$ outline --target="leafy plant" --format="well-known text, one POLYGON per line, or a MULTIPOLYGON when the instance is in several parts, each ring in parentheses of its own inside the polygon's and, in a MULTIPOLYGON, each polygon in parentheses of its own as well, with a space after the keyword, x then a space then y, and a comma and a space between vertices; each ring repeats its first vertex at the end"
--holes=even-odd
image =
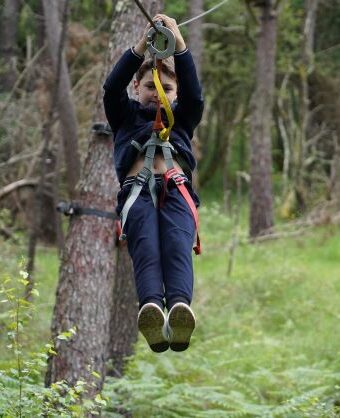
POLYGON ((104 390, 105 397, 109 399, 106 411, 125 416, 120 410, 129 411, 134 418, 149 416, 160 418, 188 417, 305 418, 335 418, 340 416, 339 338, 334 334, 338 320, 336 312, 339 302, 336 255, 340 249, 336 231, 327 228, 317 229, 302 237, 278 240, 260 244, 247 244, 243 215, 240 229, 241 241, 237 250, 233 275, 227 278, 228 244, 233 225, 218 205, 214 204, 202 209, 201 236, 205 251, 200 258, 195 258, 196 286, 193 308, 197 315, 198 324, 189 349, 181 354, 169 351, 161 355, 152 354, 143 340, 137 344, 135 355, 129 359, 124 377, 120 379, 107 378, 104 390))
MULTIPOLYGON (((10 367, 0 371, 0 417, 36 417, 40 416, 57 417, 81 417, 88 412, 94 415, 99 415, 101 408, 107 404, 105 400, 99 393, 94 400, 86 399, 88 387, 86 381, 78 380, 74 386, 69 385, 64 380, 52 384, 51 387, 45 388, 42 383, 42 377, 45 372, 47 362, 49 355, 57 355, 52 344, 48 343, 38 352, 26 353, 26 345, 28 337, 26 326, 31 319, 35 308, 35 304, 26 300, 21 296, 28 283, 27 274, 24 270, 20 270, 19 276, 16 281, 9 275, 4 274, 1 278, 0 285, 0 304, 7 306, 2 316, 6 326, 8 342, 7 348, 12 354, 10 362, 10 367)), ((76 332, 75 327, 58 335, 58 339, 69 340, 76 332)), ((33 297, 39 297, 39 293, 36 288, 31 291, 33 297)), ((96 371, 92 371, 92 375, 96 375, 96 371)))

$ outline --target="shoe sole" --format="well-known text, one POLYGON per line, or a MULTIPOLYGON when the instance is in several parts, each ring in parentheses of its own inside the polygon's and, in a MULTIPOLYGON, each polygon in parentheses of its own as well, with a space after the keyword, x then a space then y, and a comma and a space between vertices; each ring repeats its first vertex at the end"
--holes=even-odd
POLYGON ((175 306, 170 312, 168 319, 168 323, 171 330, 171 335, 170 346, 171 350, 176 351, 183 351, 187 349, 190 343, 190 339, 193 332, 195 328, 195 318, 193 314, 189 308, 184 304, 178 304, 178 306, 175 306))
POLYGON ((162 331, 165 323, 165 319, 161 311, 157 307, 153 306, 149 306, 142 310, 138 318, 138 329, 143 335, 147 341, 152 351, 159 353, 166 351, 169 347, 169 342, 165 340, 165 338, 162 331))

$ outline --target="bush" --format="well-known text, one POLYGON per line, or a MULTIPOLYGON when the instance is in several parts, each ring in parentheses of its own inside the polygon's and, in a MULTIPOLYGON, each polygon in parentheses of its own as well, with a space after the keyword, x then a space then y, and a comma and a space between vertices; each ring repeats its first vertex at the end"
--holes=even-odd
MULTIPOLYGON (((87 382, 79 380, 72 388, 64 381, 56 382, 46 389, 43 384, 43 377, 46 371, 47 360, 50 355, 57 355, 51 343, 46 343, 40 351, 33 353, 27 353, 25 343, 28 339, 26 326, 30 320, 35 309, 34 303, 24 299, 21 295, 25 293, 25 288, 29 284, 28 275, 24 270, 20 270, 19 276, 16 280, 7 274, 3 274, 0 279, 0 304, 6 308, 1 312, 2 328, 7 330, 8 343, 6 348, 11 354, 7 367, 0 371, 0 417, 37 417, 41 416, 54 417, 82 417, 89 412, 93 415, 99 415, 101 407, 107 403, 99 394, 94 400, 86 399, 87 382)), ((72 329, 61 334, 58 338, 66 340, 73 336, 76 330, 72 329)), ((30 297, 39 297, 38 289, 33 289, 30 297)))

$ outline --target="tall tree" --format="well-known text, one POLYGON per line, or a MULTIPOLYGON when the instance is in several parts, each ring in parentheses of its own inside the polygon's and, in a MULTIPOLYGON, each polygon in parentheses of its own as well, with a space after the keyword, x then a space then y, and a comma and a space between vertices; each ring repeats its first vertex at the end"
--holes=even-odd
MULTIPOLYGON (((66 166, 68 192, 71 198, 74 198, 76 193, 76 187, 80 174, 80 159, 78 149, 77 119, 71 91, 71 84, 69 74, 65 57, 63 55, 61 66, 57 105, 61 128, 66 166)), ((48 48, 55 75, 57 72, 57 57, 58 45, 61 29, 60 24, 58 7, 67 0, 60 2, 57 0, 42 0, 45 20, 45 30, 48 41, 48 48)))
MULTIPOLYGON (((202 58, 203 52, 203 19, 198 19, 188 24, 188 43, 195 62, 197 73, 200 80, 201 77, 202 58)), ((189 8, 190 18, 195 17, 203 13, 203 0, 191 0, 189 3, 189 8)))
POLYGON ((32 224, 28 244, 28 259, 27 268, 29 284, 27 285, 25 295, 26 299, 30 299, 32 290, 34 285, 34 269, 36 249, 37 242, 43 226, 45 224, 52 226, 53 233, 58 233, 56 234, 62 236, 61 222, 57 222, 55 214, 57 191, 57 169, 58 165, 56 159, 51 150, 52 125, 54 120, 55 110, 57 106, 63 53, 65 44, 67 29, 66 31, 69 2, 64 2, 64 7, 61 32, 60 33, 60 38, 58 42, 56 72, 53 82, 53 85, 48 112, 42 128, 42 149, 40 155, 40 176, 37 188, 34 194, 33 203, 35 216, 32 220, 32 224), (54 198, 45 198, 46 180, 48 170, 51 173, 55 172, 54 177, 54 198))
POLYGON ((3 73, 1 75, 0 90, 6 91, 10 91, 14 85, 17 77, 17 36, 19 19, 20 9, 22 4, 20 0, 5 0, 3 6, 1 17, 0 34, 0 63, 5 66, 3 73))
MULTIPOLYGON (((72 385, 81 378, 88 382, 88 394, 92 396, 101 389, 106 373, 106 361, 113 356, 118 356, 113 359, 116 374, 120 374, 122 358, 131 352, 132 343, 136 340, 136 321, 137 307, 130 261, 127 256, 126 249, 115 251, 115 228, 113 219, 85 215, 71 218, 70 224, 61 265, 56 301, 52 323, 52 334, 58 354, 50 358, 46 381, 47 385, 63 378, 72 385), (76 333, 68 342, 56 337, 72 327, 76 327, 76 333), (101 378, 97 379, 91 374, 91 370, 99 371, 101 378)), ((92 135, 79 186, 79 205, 113 212, 116 202, 116 193, 118 189, 118 181, 112 163, 113 144, 111 138, 98 131, 92 135)), ((112 26, 111 50, 105 66, 105 76, 113 62, 138 39, 146 25, 145 19, 131 1, 126 0, 117 2, 112 26)), ((96 102, 95 121, 104 121, 104 113, 102 103, 102 94, 98 94, 96 102)), ((144 1, 144 6, 153 14, 160 12, 161 2, 144 1)))
MULTIPOLYGON (((196 67, 197 74, 199 79, 201 79, 202 67, 203 45, 203 22, 201 18, 189 23, 188 30, 188 45, 191 51, 196 67)), ((203 0, 191 0, 189 3, 189 17, 191 18, 195 17, 199 15, 203 12, 203 0)), ((193 149, 196 161, 199 161, 201 156, 199 138, 196 130, 192 141, 193 149)), ((199 180, 197 170, 193 171, 193 183, 195 188, 199 188, 199 180)))
POLYGON ((297 201, 301 210, 305 207, 305 183, 306 175, 305 170, 306 166, 305 162, 306 156, 306 146, 310 131, 311 119, 309 85, 309 77, 314 69, 314 39, 316 18, 319 0, 305 0, 305 17, 303 33, 302 52, 302 61, 300 66, 301 88, 302 92, 301 103, 301 122, 300 133, 298 136, 295 151, 295 166, 293 182, 295 183, 295 192, 297 197, 297 201))
POLYGON ((256 0, 248 2, 260 8, 260 32, 257 40, 256 59, 256 87, 251 102, 251 129, 250 152, 250 236, 255 237, 262 234, 273 226, 272 168, 271 141, 271 133, 272 107, 275 83, 275 63, 277 28, 277 17, 278 11, 274 8, 272 0, 256 0))

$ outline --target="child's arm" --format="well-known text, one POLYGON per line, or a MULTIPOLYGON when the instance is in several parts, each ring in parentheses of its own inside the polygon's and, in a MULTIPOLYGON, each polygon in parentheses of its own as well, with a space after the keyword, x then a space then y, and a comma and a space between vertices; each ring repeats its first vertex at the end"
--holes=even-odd
POLYGON ((197 125, 201 119, 204 105, 201 86, 198 79, 194 62, 191 54, 187 47, 178 27, 176 20, 165 15, 159 14, 153 19, 161 19, 170 30, 174 33, 176 40, 176 49, 174 57, 176 74, 178 83, 177 105, 175 117, 180 117, 183 123, 188 127, 193 130, 197 125))
POLYGON ((127 50, 116 64, 106 80, 103 87, 105 91, 103 99, 104 103, 104 107, 107 119, 114 133, 115 133, 126 116, 129 115, 131 104, 126 89, 135 74, 143 62, 146 49, 146 35, 150 26, 148 25, 143 34, 141 39, 134 48, 127 50))
POLYGON ((180 53, 175 53, 174 57, 175 63, 175 69, 178 83, 177 104, 175 117, 179 117, 185 125, 193 131, 200 121, 202 117, 204 105, 204 102, 202 94, 202 89, 198 79, 194 62, 190 51, 187 49, 180 53))

